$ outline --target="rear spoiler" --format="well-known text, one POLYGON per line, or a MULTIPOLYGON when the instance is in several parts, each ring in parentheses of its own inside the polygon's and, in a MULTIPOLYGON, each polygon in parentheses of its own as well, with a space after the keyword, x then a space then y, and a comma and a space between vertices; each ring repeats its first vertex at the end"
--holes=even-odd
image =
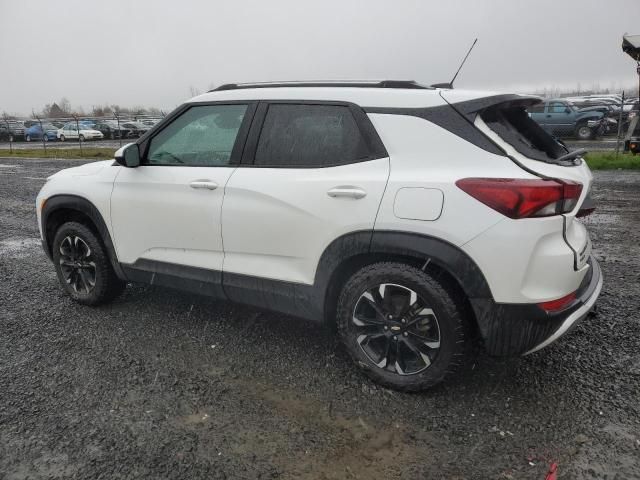
POLYGON ((473 123, 477 114, 482 111, 496 106, 513 107, 528 107, 542 102, 543 100, 539 97, 535 96, 512 94, 495 95, 476 99, 453 103, 450 102, 441 94, 442 99, 473 123))

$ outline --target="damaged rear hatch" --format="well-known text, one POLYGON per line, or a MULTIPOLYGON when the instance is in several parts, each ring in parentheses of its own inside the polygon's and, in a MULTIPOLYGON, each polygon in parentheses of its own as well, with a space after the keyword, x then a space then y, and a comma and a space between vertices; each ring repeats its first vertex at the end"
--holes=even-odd
POLYGON ((591 254, 591 244, 587 230, 578 217, 588 214, 593 210, 593 203, 590 197, 590 191, 593 181, 593 176, 582 156, 587 151, 583 150, 570 151, 546 132, 528 115, 527 108, 542 101, 538 97, 518 95, 496 95, 487 97, 471 98, 469 94, 460 95, 454 91, 441 91, 441 96, 503 150, 515 162, 527 171, 541 177, 580 183, 583 188, 575 207, 569 213, 563 213, 565 241, 574 252, 574 269, 579 270, 584 268, 591 254))

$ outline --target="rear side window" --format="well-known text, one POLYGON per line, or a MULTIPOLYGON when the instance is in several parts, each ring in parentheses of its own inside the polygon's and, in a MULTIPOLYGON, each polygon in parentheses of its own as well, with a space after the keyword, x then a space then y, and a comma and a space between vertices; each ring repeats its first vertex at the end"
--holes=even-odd
POLYGON ((552 163, 556 159, 567 153, 566 149, 562 146, 536 122, 530 118, 524 106, 503 106, 491 107, 481 113, 481 117, 490 128, 520 153, 529 158, 552 163))
POLYGON ((268 108, 257 146, 254 162, 256 166, 291 167, 323 167, 357 162, 368 159, 368 151, 365 141, 349 108, 345 106, 327 105, 271 104, 268 108))
POLYGON ((531 113, 544 113, 545 104, 543 103, 539 103, 537 104, 532 106, 527 110, 531 113))

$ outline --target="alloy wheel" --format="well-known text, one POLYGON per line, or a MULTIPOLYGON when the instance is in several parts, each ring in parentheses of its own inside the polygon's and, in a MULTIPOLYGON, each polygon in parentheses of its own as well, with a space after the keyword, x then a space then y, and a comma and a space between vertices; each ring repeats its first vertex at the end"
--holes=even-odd
POLYGON ((59 247, 60 255, 59 260, 62 274, 67 284, 71 285, 75 292, 79 293, 88 294, 94 289, 96 281, 96 265, 92 258, 92 252, 89 246, 83 239, 76 235, 64 237, 59 247))
POLYGON ((379 368, 400 375, 413 375, 424 371, 434 362, 440 348, 440 329, 436 315, 433 310, 414 290, 401 285, 385 283, 369 289, 362 293, 355 305, 351 322, 352 331, 361 350, 371 362, 379 368))

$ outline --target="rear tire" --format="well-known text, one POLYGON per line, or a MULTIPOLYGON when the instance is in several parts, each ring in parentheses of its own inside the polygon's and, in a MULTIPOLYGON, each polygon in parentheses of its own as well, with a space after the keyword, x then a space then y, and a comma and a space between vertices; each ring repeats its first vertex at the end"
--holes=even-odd
POLYGON ((57 275, 63 289, 73 300, 80 304, 93 306, 108 302, 112 300, 124 290, 125 283, 116 276, 105 248, 97 235, 84 225, 76 222, 69 222, 62 225, 56 232, 52 245, 52 256, 57 275))
POLYGON ((371 379, 387 387, 402 391, 418 391, 430 388, 451 376, 461 367, 470 351, 470 337, 467 322, 464 316, 464 300, 459 293, 446 289, 439 281, 423 271, 405 264, 384 262, 365 267, 353 275, 346 283, 339 297, 337 312, 338 331, 342 341, 356 365, 371 379))
POLYGON ((80 134, 79 136, 79 140, 80 142, 84 142, 85 140, 85 139, 84 135, 80 134))

